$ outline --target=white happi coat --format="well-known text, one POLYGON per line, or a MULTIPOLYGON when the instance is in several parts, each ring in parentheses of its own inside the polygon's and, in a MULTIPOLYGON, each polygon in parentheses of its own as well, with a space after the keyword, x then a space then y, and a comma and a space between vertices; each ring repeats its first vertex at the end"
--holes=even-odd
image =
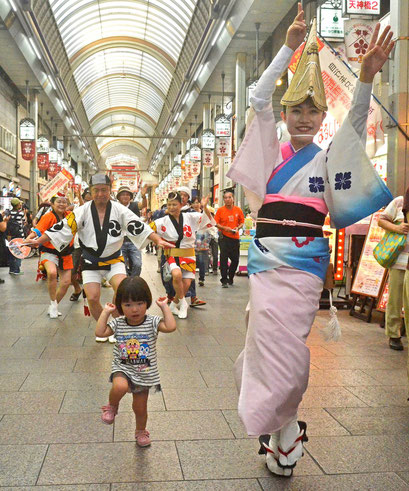
POLYGON ((77 233, 81 249, 85 249, 101 261, 105 258, 108 258, 120 251, 125 235, 140 249, 146 246, 148 237, 152 234, 152 229, 141 221, 130 209, 115 201, 108 201, 104 222, 102 228, 94 201, 90 201, 75 209, 63 220, 47 231, 50 240, 57 250, 62 250, 72 239, 77 233))

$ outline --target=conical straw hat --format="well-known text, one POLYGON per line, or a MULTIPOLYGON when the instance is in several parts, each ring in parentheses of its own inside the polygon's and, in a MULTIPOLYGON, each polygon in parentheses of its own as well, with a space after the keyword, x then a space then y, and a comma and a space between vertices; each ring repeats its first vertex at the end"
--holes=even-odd
POLYGON ((317 38, 316 19, 314 19, 303 51, 294 75, 288 88, 281 101, 281 105, 294 106, 302 103, 310 96, 314 104, 320 111, 327 111, 327 106, 319 59, 317 38))

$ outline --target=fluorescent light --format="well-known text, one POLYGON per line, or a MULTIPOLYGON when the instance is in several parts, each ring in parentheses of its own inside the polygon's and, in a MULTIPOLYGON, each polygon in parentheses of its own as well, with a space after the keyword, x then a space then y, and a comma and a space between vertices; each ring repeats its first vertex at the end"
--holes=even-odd
POLYGON ((39 51, 34 41, 31 37, 28 37, 29 41, 35 54, 38 58, 40 60, 41 60, 41 56, 39 51))
POLYGON ((195 76, 194 77, 193 81, 196 82, 198 79, 200 75, 203 70, 205 65, 203 64, 201 64, 198 69, 195 76))
POLYGON ((216 44, 224 28, 225 24, 225 22, 223 21, 214 38, 211 44, 212 47, 216 44))
POLYGON ((182 102, 182 105, 184 105, 187 101, 190 95, 189 91, 185 96, 182 102))
POLYGON ((8 0, 9 3, 14 12, 17 12, 17 8, 13 1, 14 0, 8 0))
POLYGON ((175 123, 178 119, 180 115, 180 112, 178 112, 175 117, 174 120, 175 123))
POLYGON ((60 103, 64 110, 67 111, 67 108, 65 104, 61 99, 60 102, 60 103))
POLYGON ((50 82, 50 83, 54 90, 57 90, 55 83, 52 77, 50 75, 48 78, 50 82))

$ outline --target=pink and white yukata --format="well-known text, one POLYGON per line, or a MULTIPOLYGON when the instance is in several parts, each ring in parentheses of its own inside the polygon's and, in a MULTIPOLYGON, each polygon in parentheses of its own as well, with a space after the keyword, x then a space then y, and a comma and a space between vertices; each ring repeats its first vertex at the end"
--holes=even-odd
POLYGON ((271 434, 281 446, 290 448, 300 437, 300 429, 297 423, 297 411, 308 384, 310 356, 306 341, 319 307, 319 301, 330 257, 328 239, 323 237, 321 228, 329 210, 333 227, 342 228, 378 210, 392 199, 391 194, 375 171, 365 152, 366 122, 371 94, 371 84, 357 82, 350 111, 328 150, 322 150, 312 143, 295 152, 290 143, 279 145, 271 102, 272 93, 276 81, 288 66, 294 51, 284 45, 260 79, 251 101, 255 115, 247 130, 246 136, 228 174, 231 179, 243 185, 253 215, 258 217, 257 234, 249 250, 248 262, 250 297, 247 309, 247 334, 245 348, 236 361, 235 368, 236 381, 240 392, 238 411, 249 435, 271 434))

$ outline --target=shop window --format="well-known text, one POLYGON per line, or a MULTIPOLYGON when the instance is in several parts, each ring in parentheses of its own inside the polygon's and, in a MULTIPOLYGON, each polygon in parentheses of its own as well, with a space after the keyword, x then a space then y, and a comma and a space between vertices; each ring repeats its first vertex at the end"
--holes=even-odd
POLYGON ((1 126, 0 127, 0 149, 4 151, 14 157, 16 156, 16 136, 5 128, 1 126))

